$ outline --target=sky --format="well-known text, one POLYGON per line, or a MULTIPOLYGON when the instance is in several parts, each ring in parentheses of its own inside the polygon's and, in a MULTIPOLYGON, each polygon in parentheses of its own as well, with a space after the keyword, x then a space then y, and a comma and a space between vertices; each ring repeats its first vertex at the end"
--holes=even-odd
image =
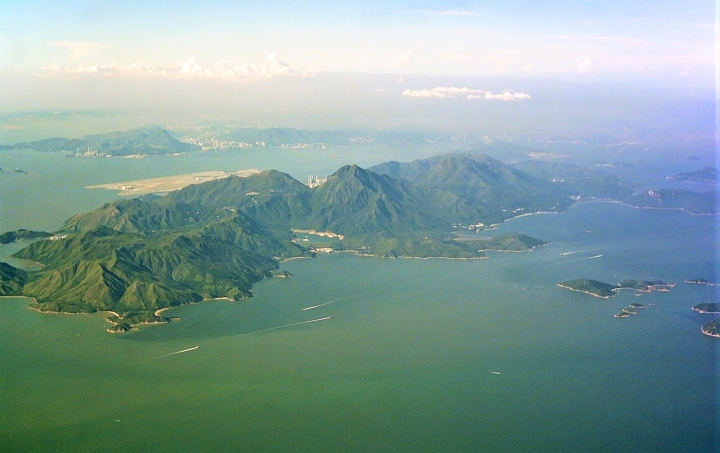
POLYGON ((562 83, 577 96, 593 96, 595 87, 610 97, 614 86, 626 94, 634 89, 681 93, 714 92, 716 52, 716 4, 710 0, 602 1, 559 0, 459 1, 211 1, 4 1, 0 2, 0 112, 34 109, 81 108, 248 110, 272 116, 273 112, 285 118, 306 110, 312 115, 333 115, 343 109, 341 102, 362 109, 372 99, 379 99, 374 115, 382 115, 382 95, 400 102, 436 103, 459 101, 481 105, 530 104, 544 96, 563 94, 562 83))

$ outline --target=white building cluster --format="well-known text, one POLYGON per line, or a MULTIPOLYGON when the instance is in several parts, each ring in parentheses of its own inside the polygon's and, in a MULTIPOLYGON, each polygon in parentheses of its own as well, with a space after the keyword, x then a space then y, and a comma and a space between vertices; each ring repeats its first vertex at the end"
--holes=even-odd
POLYGON ((314 188, 319 186, 326 182, 328 178, 326 174, 325 178, 320 178, 316 175, 309 175, 307 184, 309 188, 314 188))

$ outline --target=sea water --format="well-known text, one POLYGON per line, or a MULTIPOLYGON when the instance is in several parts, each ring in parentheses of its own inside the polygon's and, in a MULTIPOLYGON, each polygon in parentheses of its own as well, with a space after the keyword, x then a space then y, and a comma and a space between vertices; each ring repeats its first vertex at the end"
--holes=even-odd
MULTIPOLYGON (((182 318, 168 325, 146 326, 126 334, 108 334, 105 315, 41 315, 28 309, 25 299, 0 300, 1 409, 0 414, 0 449, 4 451, 486 451, 716 451, 718 443, 718 340, 701 334, 700 326, 714 317, 689 310, 694 303, 718 301, 718 287, 684 284, 689 277, 719 281, 715 261, 715 216, 692 216, 682 212, 636 209, 612 203, 580 203, 561 214, 542 214, 513 219, 482 236, 516 230, 546 240, 551 244, 526 253, 490 253, 487 260, 379 259, 336 253, 284 262, 282 268, 293 274, 292 278, 265 280, 254 286, 254 297, 240 302, 212 301, 175 308, 165 313, 182 318), (615 283, 624 279, 660 279, 678 284, 669 293, 622 291, 616 298, 602 299, 558 288, 555 283, 574 278, 589 278, 615 283), (631 302, 653 305, 624 320, 612 317, 631 302)), ((65 190, 77 190, 78 198, 56 207, 58 213, 81 202, 84 192, 67 183, 65 190)), ((14 252, 21 244, 0 247, 3 256, 14 252)))

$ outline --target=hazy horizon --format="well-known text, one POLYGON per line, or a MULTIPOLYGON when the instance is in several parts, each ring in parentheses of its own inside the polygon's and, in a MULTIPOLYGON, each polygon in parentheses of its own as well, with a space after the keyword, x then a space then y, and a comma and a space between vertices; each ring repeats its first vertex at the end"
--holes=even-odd
POLYGON ((711 146, 715 135, 715 104, 712 90, 700 88, 659 88, 647 84, 614 81, 598 82, 517 78, 408 76, 399 85, 392 75, 316 74, 312 77, 300 79, 279 79, 247 88, 249 84, 228 82, 123 80, 121 87, 108 88, 119 81, 100 78, 90 86, 76 86, 75 77, 55 81, 56 85, 33 86, 34 80, 26 81, 28 88, 4 94, 3 99, 21 98, 30 91, 42 97, 44 103, 31 109, 2 111, 1 116, 0 144, 7 144, 59 136, 73 138, 89 133, 106 132, 151 124, 205 124, 214 123, 251 127, 288 127, 317 130, 349 129, 419 131, 423 132, 486 135, 494 137, 518 137, 531 135, 577 137, 606 135, 620 141, 655 143, 663 141, 692 142, 698 145, 711 146), (70 127, 67 131, 42 133, 16 119, 34 113, 50 113, 59 111, 89 111, 100 117, 104 111, 111 118, 101 123, 90 123, 79 133, 70 127), (403 95, 404 90, 421 86, 440 87, 481 87, 491 93, 504 93, 502 86, 512 86, 531 98, 507 101, 496 99, 467 99, 471 94, 428 97, 403 95), (133 96, 149 100, 144 103, 133 96))
MULTIPOLYGON (((715 136, 716 74, 716 11, 710 2, 607 2, 597 5, 558 1, 538 3, 434 2, 307 3, 277 2, 268 5, 131 2, 125 4, 73 2, 4 2, 0 7, 0 111, 4 116, 31 111, 78 110, 120 111, 128 115, 148 116, 149 122, 227 120, 250 126, 320 129, 354 128, 438 131, 498 136, 532 134, 611 134, 631 140, 687 140, 711 143, 715 136)), ((1 143, 15 142, 12 124, 2 123, 1 143)))

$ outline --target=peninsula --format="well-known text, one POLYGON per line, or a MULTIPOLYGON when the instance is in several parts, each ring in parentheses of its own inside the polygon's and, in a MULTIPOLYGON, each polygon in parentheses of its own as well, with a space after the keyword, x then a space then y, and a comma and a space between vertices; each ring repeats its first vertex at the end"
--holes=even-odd
POLYGON ((89 157, 137 156, 175 154, 184 153, 201 150, 199 146, 179 141, 163 129, 157 126, 147 126, 130 130, 88 135, 81 138, 74 138, 70 139, 57 137, 26 143, 18 143, 6 146, 12 149, 31 149, 42 152, 64 152, 71 156, 89 157))

